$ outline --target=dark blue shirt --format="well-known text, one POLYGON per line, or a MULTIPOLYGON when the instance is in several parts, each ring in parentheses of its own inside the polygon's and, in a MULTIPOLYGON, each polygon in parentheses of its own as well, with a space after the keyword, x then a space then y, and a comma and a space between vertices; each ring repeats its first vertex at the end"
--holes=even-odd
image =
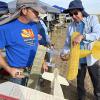
POLYGON ((47 46, 48 44, 47 40, 46 39, 46 35, 45 30, 41 24, 40 22, 36 25, 38 26, 39 34, 43 37, 41 38, 43 39, 39 40, 39 44, 42 45, 47 46))

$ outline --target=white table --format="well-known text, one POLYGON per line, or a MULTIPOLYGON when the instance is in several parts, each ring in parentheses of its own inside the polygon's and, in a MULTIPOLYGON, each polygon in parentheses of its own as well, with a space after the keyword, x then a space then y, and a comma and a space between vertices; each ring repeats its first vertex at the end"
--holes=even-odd
POLYGON ((27 87, 22 86, 11 82, 5 82, 1 84, 0 85, 0 94, 5 94, 3 95, 10 96, 16 98, 18 98, 20 100, 66 100, 64 99, 59 97, 55 97, 52 95, 47 94, 39 91, 37 90, 31 89, 27 87))

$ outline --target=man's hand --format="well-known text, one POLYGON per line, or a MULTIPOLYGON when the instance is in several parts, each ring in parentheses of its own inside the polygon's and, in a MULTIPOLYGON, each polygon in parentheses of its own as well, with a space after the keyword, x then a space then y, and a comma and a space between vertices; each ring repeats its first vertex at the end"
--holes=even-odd
POLYGON ((9 72, 12 77, 15 78, 24 78, 25 77, 22 69, 14 68, 11 67, 9 72))
POLYGON ((80 43, 84 38, 84 36, 80 34, 81 35, 77 35, 74 39, 72 45, 73 43, 73 47, 74 46, 80 43))
POLYGON ((12 77, 17 78, 24 78, 23 71, 22 69, 14 68, 10 67, 5 60, 2 54, 2 50, 0 50, 0 67, 1 65, 3 69, 4 68, 12 77))
POLYGON ((45 60, 42 66, 42 70, 41 68, 42 72, 47 72, 48 70, 48 66, 45 60))
POLYGON ((42 37, 39 33, 38 35, 38 40, 41 40, 42 38, 42 37))
POLYGON ((64 61, 65 61, 69 60, 70 54, 69 53, 67 54, 62 54, 64 55, 60 54, 60 58, 64 61))

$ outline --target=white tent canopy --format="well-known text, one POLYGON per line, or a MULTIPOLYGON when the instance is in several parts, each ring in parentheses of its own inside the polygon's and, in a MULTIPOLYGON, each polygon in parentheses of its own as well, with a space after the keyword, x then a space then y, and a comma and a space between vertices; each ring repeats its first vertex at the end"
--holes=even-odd
MULTIPOLYGON (((40 3, 39 3, 42 8, 48 13, 60 13, 60 10, 51 6, 50 5, 40 1, 40 3)), ((16 8, 16 0, 14 1, 8 2, 8 6, 11 13, 15 12, 16 8)))
MULTIPOLYGON (((81 0, 85 9, 86 12, 90 14, 100 14, 100 6, 99 8, 100 4, 100 0, 81 0)), ((73 0, 40 0, 52 6, 56 5, 60 7, 66 8, 67 9, 70 2, 71 1, 73 0)))
MULTIPOLYGON (((89 13, 90 14, 100 14, 100 6, 99 8, 100 4, 100 0, 81 0, 85 9, 85 11, 89 13)), ((66 8, 67 9, 70 2, 71 1, 73 0, 39 0, 46 3, 52 6, 56 5, 60 7, 66 8)), ((7 3, 8 2, 13 0, 6 0, 7 3)), ((5 1, 5 0, 1 0, 4 1, 5 1)))

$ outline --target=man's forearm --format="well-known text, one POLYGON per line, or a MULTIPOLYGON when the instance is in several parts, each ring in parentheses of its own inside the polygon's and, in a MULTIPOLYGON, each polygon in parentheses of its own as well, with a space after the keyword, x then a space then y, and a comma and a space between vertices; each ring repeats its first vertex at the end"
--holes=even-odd
POLYGON ((1 50, 0 50, 0 66, 5 69, 11 76, 15 78, 23 78, 24 76, 23 74, 18 74, 18 73, 23 73, 23 70, 21 70, 17 68, 13 68, 9 66, 3 56, 1 50), (17 75, 18 74, 18 75, 17 75))
POLYGON ((8 72, 10 72, 10 67, 5 60, 2 54, 1 49, 0 52, 0 66, 6 70, 8 72))

